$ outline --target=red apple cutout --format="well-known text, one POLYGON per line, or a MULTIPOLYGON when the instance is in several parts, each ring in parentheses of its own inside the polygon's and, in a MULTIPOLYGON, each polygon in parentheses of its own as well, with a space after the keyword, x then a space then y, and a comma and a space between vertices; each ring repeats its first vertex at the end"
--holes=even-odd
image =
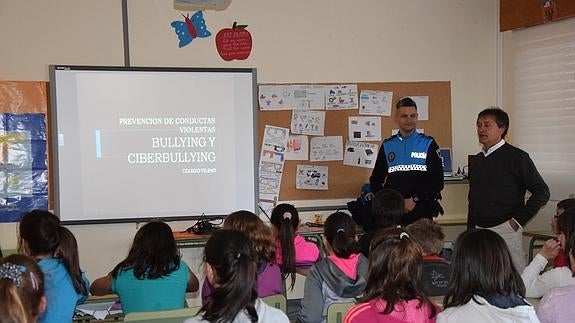
POLYGON ((218 32, 215 38, 217 51, 222 59, 226 61, 230 61, 235 59, 240 60, 244 60, 248 58, 251 52, 252 46, 252 38, 250 32, 246 29, 247 25, 238 25, 235 21, 232 28, 224 28, 218 32))

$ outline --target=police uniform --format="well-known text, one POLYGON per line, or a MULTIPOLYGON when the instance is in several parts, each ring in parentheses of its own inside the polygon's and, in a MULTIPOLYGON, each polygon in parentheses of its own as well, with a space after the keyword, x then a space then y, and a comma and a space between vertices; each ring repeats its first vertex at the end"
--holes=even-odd
POLYGON ((402 194, 404 198, 414 198, 416 205, 413 211, 404 215, 401 224, 406 225, 420 218, 431 218, 443 211, 437 200, 441 198, 441 191, 443 187, 443 169, 441 160, 439 156, 439 148, 433 137, 414 131, 409 136, 403 137, 398 133, 385 140, 380 148, 376 163, 370 179, 371 190, 375 193, 383 188, 388 188, 396 190, 402 194))

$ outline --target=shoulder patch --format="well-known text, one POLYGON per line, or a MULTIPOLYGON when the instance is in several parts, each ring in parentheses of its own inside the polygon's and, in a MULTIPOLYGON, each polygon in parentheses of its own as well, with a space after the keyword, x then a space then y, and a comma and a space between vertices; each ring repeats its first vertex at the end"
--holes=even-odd
POLYGON ((390 152, 387 157, 388 161, 388 162, 392 162, 395 158, 395 154, 394 152, 390 152))

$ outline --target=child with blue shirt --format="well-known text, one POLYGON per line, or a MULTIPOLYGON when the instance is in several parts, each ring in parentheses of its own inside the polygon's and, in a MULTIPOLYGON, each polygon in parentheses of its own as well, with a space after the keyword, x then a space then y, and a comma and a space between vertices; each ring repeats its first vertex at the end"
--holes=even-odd
POLYGON ((186 263, 182 261, 173 236, 171 228, 163 222, 155 221, 146 224, 137 232, 127 257, 122 261, 106 276, 96 279, 89 288, 93 295, 104 295, 114 293, 118 294, 124 313, 180 309, 186 307, 186 292, 193 292, 198 290, 199 284, 197 277, 192 273, 186 263))
POLYGON ((44 291, 47 302, 46 310, 40 319, 41 323, 62 322, 68 322, 72 320, 76 305, 84 302, 88 295, 88 280, 80 268, 78 251, 76 239, 68 229, 60 225, 59 219, 52 213, 42 210, 35 210, 24 214, 20 221, 19 229, 20 233, 19 242, 19 248, 21 252, 32 257, 36 260, 44 275, 44 291))

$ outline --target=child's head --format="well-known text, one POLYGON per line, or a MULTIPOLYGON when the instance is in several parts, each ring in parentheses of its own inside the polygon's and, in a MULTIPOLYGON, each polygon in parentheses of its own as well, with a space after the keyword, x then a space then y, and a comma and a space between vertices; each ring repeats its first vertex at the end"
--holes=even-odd
POLYGON ((372 200, 372 214, 375 222, 378 227, 383 228, 392 227, 398 225, 404 213, 404 197, 398 192, 391 189, 382 189, 376 193, 372 200))
POLYGON ((36 319, 45 311, 46 302, 44 295, 44 277, 37 263, 31 258, 24 255, 14 254, 0 260, 0 322, 12 323, 21 322, 36 322, 36 319))
POLYGON ((295 232, 300 223, 299 214, 295 206, 285 203, 281 203, 283 204, 279 204, 273 209, 270 220, 279 233, 284 225, 289 225, 295 232))
POLYGON ((575 235, 575 206, 566 210, 559 216, 557 222, 558 230, 559 236, 558 234, 558 239, 566 255, 569 255, 570 249, 568 242, 571 238, 571 237, 575 235))
POLYGON ((24 214, 20 220, 19 229, 19 247, 20 251, 28 255, 32 256, 47 255, 52 257, 61 240, 62 227, 59 220, 55 215, 48 211, 40 210, 34 210, 24 214))
POLYGON ((79 263, 79 258, 77 242, 72 232, 60 224, 60 220, 51 212, 42 210, 34 210, 24 214, 20 220, 19 229, 19 250, 24 253, 30 256, 40 258, 46 258, 54 257, 58 258, 62 261, 71 276, 75 291, 83 295, 88 295, 88 289, 84 282, 79 263))
POLYGON ((175 241, 172 230, 166 223, 158 221, 153 221, 144 225, 137 231, 130 249, 127 258, 118 264, 112 271, 114 278, 122 269, 129 268, 133 269, 134 275, 139 279, 155 279, 169 274, 179 268, 180 260, 180 254, 175 241))
POLYGON ((575 198, 567 198, 569 199, 565 199, 558 202, 556 208, 556 215, 558 216, 562 214, 565 211, 570 208, 575 207, 575 198))
POLYGON ((522 278, 513 264, 509 250, 504 240, 496 233, 487 229, 479 229, 462 233, 456 241, 454 253, 451 259, 452 268, 449 286, 444 302, 445 307, 451 307, 463 305, 470 301, 475 294, 483 297, 516 295, 524 298, 525 288, 522 278))
POLYGON ((251 240, 241 231, 223 229, 213 233, 207 242, 204 251, 204 258, 206 265, 206 276, 211 285, 215 288, 209 300, 200 310, 203 319, 212 322, 231 322, 239 312, 245 310, 252 321, 257 321, 257 315, 254 304, 257 297, 256 286, 256 265, 253 259, 251 240))
POLYGON ((281 256, 282 262, 281 266, 284 280, 289 275, 291 280, 290 284, 290 288, 293 288, 295 281, 295 273, 296 269, 295 258, 295 250, 294 239, 297 228, 300 222, 298 211, 292 204, 278 204, 273 210, 271 217, 271 222, 277 232, 277 239, 281 247, 281 256))
POLYGON ((575 207, 575 198, 570 198, 559 201, 558 203, 557 203, 555 216, 552 218, 551 225, 553 232, 559 234, 559 230, 557 224, 557 220, 566 210, 570 208, 575 207))
POLYGON ((418 243, 413 239, 402 228, 387 228, 377 233, 371 243, 369 262, 369 272, 368 279, 363 300, 365 302, 374 299, 382 299, 386 300, 387 304, 383 313, 388 314, 392 312, 396 303, 403 300, 408 300, 419 298, 430 307, 431 312, 435 317, 435 309, 429 300, 425 296, 421 285, 422 265, 422 250, 418 243))
POLYGON ((249 211, 241 210, 232 213, 226 217, 223 225, 223 229, 237 230, 245 233, 252 243, 255 252, 254 257, 257 263, 264 261, 271 262, 275 261, 275 245, 273 239, 271 228, 266 225, 257 215, 249 211))
POLYGON ((440 225, 430 219, 424 218, 416 221, 405 228, 409 233, 410 237, 419 243, 423 250, 423 256, 439 255, 442 250, 445 236, 440 225))
POLYGON ((360 252, 360 247, 357 241, 356 223, 353 220, 349 215, 343 212, 335 212, 327 218, 324 224, 324 233, 325 241, 329 247, 338 258, 349 258, 350 255, 360 252))

